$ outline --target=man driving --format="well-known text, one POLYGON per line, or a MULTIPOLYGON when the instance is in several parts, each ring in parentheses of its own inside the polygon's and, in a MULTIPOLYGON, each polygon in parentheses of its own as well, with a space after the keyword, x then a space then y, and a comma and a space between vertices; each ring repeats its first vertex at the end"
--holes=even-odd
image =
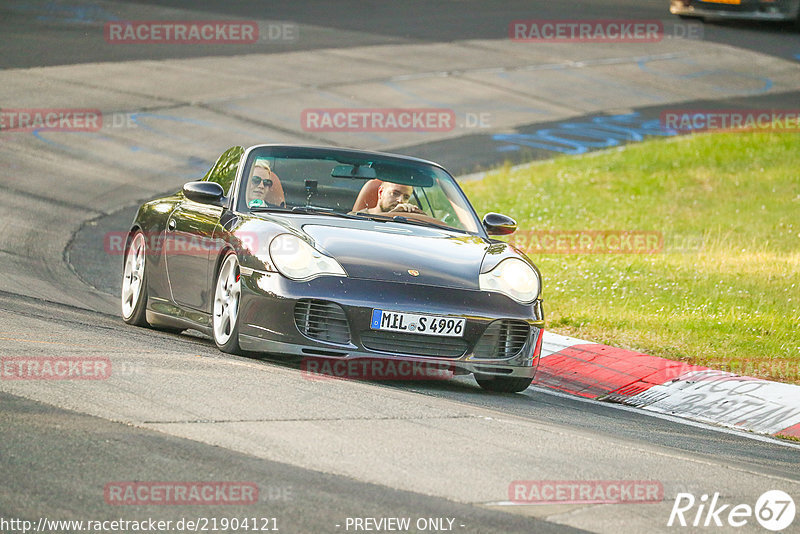
POLYGON ((375 214, 383 214, 391 212, 425 213, 417 207, 409 202, 413 192, 413 187, 409 185, 405 185, 389 182, 383 182, 378 189, 377 203, 375 207, 364 210, 366 213, 375 214))

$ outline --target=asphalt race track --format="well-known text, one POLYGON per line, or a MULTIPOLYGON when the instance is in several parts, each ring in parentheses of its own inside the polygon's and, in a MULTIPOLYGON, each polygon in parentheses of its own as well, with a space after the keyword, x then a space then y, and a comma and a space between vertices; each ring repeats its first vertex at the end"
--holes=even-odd
MULTIPOLYGON (((117 315, 121 257, 108 248, 105 236, 126 229, 137 206, 203 174, 220 152, 232 145, 276 142, 342 145, 401 152, 437 160, 462 175, 503 163, 579 154, 666 134, 655 126, 662 111, 670 109, 796 107, 800 99, 800 33, 787 25, 686 23, 668 15, 667 0, 552 2, 286 2, 90 2, 5 0, 0 8, 0 109, 87 108, 101 111, 104 125, 94 132, 0 131, 0 355, 107 358, 115 371, 107 379, 88 381, 0 381, 0 533, 23 532, 16 520, 144 520, 209 522, 226 518, 258 518, 259 525, 285 532, 400 531, 364 519, 409 518, 416 532, 667 532, 692 530, 668 523, 678 493, 718 497, 720 504, 754 506, 764 491, 779 490, 800 498, 800 445, 706 426, 532 388, 518 395, 487 395, 471 380, 384 383, 308 379, 293 362, 222 355, 208 338, 189 332, 177 335, 126 326, 117 315), (104 41, 104 24, 117 20, 228 20, 250 19, 279 33, 275 39, 248 45, 123 45, 104 41), (671 38, 652 43, 516 43, 507 38, 512 20, 577 18, 661 20, 672 34, 699 27, 703 38, 671 38), (300 116, 304 108, 345 107, 442 107, 455 111, 458 127, 446 132, 321 132, 302 127, 300 116), (663 498, 651 503, 511 505, 508 491, 514 481, 652 481, 663 487, 663 498), (255 502, 207 505, 116 505, 107 488, 127 482, 238 482, 259 488, 255 502)), ((709 531, 765 532, 753 516, 744 527, 707 527, 709 531)), ((697 505, 685 517, 694 521, 697 505)))

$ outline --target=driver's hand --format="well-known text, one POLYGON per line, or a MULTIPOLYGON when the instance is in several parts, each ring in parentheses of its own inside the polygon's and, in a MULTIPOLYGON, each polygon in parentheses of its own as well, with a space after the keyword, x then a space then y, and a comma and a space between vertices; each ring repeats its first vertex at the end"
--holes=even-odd
POLYGON ((415 205, 408 203, 399 203, 392 211, 406 212, 411 213, 425 213, 415 205))

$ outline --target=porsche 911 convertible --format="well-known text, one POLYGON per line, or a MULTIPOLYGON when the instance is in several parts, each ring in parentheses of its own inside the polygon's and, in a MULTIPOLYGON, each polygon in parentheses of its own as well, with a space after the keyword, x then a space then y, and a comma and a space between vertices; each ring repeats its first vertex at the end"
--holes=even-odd
POLYGON ((202 180, 186 183, 179 192, 141 205, 128 233, 123 264, 122 317, 129 324, 179 331, 192 328, 210 335, 220 350, 229 353, 252 352, 349 362, 360 359, 449 365, 458 374, 473 373, 480 387, 491 391, 518 392, 529 387, 538 365, 544 327, 540 273, 530 259, 510 245, 490 236, 514 233, 517 223, 507 216, 488 212, 481 221, 453 177, 438 164, 405 156, 335 148, 259 144, 250 148, 234 147, 224 152, 202 180))

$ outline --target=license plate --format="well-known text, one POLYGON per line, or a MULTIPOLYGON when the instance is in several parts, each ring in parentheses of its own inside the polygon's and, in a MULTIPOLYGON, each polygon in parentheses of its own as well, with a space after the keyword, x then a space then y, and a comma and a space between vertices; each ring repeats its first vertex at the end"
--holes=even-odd
POLYGON ((413 314, 374 309, 372 313, 371 329, 377 330, 429 335, 453 337, 463 337, 466 318, 457 318, 423 314, 413 314))

